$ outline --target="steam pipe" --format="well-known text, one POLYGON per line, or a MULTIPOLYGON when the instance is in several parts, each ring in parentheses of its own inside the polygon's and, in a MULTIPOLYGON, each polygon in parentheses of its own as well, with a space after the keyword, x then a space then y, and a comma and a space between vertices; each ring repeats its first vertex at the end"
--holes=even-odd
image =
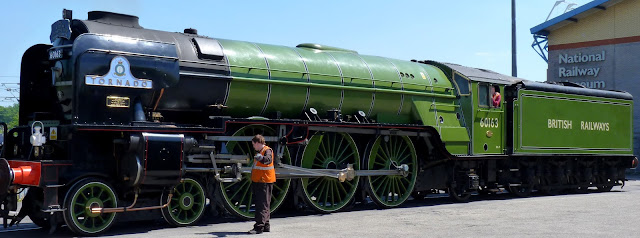
POLYGON ((144 110, 140 101, 139 100, 135 103, 134 108, 134 121, 147 121, 146 116, 144 110))
POLYGON ((141 211, 145 210, 162 209, 167 207, 171 201, 173 195, 174 194, 170 193, 167 198, 167 203, 163 205, 159 206, 144 207, 138 208, 133 208, 137 200, 138 194, 136 194, 134 200, 133 204, 128 207, 110 208, 91 208, 91 213, 115 213, 131 211, 141 211))

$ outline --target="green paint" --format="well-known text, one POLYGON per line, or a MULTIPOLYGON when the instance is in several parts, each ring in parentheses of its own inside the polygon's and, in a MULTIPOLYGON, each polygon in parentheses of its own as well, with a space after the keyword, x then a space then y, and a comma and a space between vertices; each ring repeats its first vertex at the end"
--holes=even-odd
POLYGON ((482 83, 476 82, 472 82, 472 94, 469 96, 473 98, 473 130, 472 134, 473 138, 473 154, 505 154, 505 139, 505 122, 506 124, 504 98, 502 96, 502 102, 498 108, 492 107, 488 103, 489 92, 481 94, 479 90, 484 86, 486 91, 490 87, 498 86, 500 90, 500 94, 504 95, 504 85, 482 83), (481 101, 485 102, 483 106, 481 101))
POLYGON ((106 184, 99 182, 90 182, 83 185, 73 194, 72 199, 68 208, 72 218, 73 225, 78 229, 89 234, 92 234, 100 232, 106 229, 114 220, 116 213, 91 213, 91 207, 106 208, 113 208, 117 207, 117 200, 114 192, 106 184))
POLYGON ((186 178, 173 189, 173 196, 168 206, 168 212, 171 219, 176 223, 182 225, 190 225, 199 219, 204 211, 206 205, 205 202, 205 192, 203 187, 196 181, 190 178, 186 178))
POLYGON ((341 109, 343 115, 352 115, 360 111, 370 114, 370 118, 390 123, 407 123, 407 119, 411 112, 407 97, 412 96, 443 97, 451 101, 455 98, 451 83, 446 78, 443 72, 434 66, 373 56, 360 55, 356 52, 324 46, 306 45, 296 48, 227 40, 220 40, 230 65, 232 80, 226 111, 230 114, 242 116, 260 115, 263 107, 267 105, 263 115, 268 117, 279 110, 284 118, 299 118, 307 100, 307 88, 310 93, 306 108, 314 107, 323 115, 325 111, 332 109, 341 109), (272 88, 267 104, 267 95, 269 84, 272 88), (399 114, 400 105, 404 105, 399 114), (379 118, 377 114, 386 114, 379 118))
POLYGON ((220 40, 228 59, 232 78, 226 112, 231 115, 246 117, 259 115, 272 118, 279 111, 284 118, 299 118, 304 110, 312 107, 317 110, 322 118, 327 110, 340 109, 343 115, 353 115, 362 110, 376 122, 395 124, 411 124, 418 123, 435 127, 447 141, 447 147, 453 154, 468 154, 469 137, 464 128, 465 122, 455 116, 462 112, 452 84, 445 73, 435 66, 412 62, 373 56, 361 55, 354 51, 311 44, 305 44, 295 48, 226 40, 220 40))
POLYGON ((632 101, 616 99, 608 99, 590 96, 574 95, 526 90, 519 90, 518 99, 514 106, 514 135, 515 153, 522 154, 600 154, 632 155, 632 133, 633 129, 632 122, 632 101))
POLYGON ((367 170, 384 170, 395 169, 397 166, 405 164, 410 167, 406 177, 399 175, 377 176, 371 176, 367 178, 369 192, 375 203, 385 207, 394 207, 402 204, 410 195, 416 182, 417 170, 417 157, 415 149, 411 140, 405 136, 379 136, 372 145, 371 151, 367 160, 367 170))
MULTIPOLYGON (((315 169, 342 169, 346 168, 347 164, 352 164, 355 170, 360 169, 360 157, 354 140, 347 133, 325 133, 319 132, 312 137, 309 142, 304 151, 301 163, 301 167, 315 169)), ((340 182, 338 179, 325 177, 319 177, 315 178, 301 178, 303 191, 308 204, 318 211, 327 212, 331 212, 338 211, 349 203, 355 194, 358 188, 359 178, 357 177, 350 181, 340 182)))

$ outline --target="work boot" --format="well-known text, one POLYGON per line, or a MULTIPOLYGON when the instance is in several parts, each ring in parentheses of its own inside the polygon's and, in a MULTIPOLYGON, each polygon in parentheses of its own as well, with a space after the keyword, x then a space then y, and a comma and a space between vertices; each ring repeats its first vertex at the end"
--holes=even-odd
POLYGON ((252 234, 259 234, 263 233, 264 229, 264 227, 260 226, 259 227, 255 227, 247 233, 252 234))
POLYGON ((268 223, 266 223, 263 229, 264 232, 270 232, 270 224, 268 223))

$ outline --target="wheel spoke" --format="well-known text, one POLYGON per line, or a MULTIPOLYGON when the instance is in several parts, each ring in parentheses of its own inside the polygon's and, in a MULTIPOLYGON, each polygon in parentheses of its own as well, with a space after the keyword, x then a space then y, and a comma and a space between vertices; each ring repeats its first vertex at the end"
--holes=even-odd
POLYGON ((315 193, 318 189, 319 188, 325 183, 325 179, 323 178, 319 178, 320 183, 317 184, 314 188, 309 194, 314 195, 315 193))
POLYGON ((346 197, 348 194, 348 193, 346 189, 345 190, 344 185, 343 183, 339 183, 337 187, 341 189, 340 190, 346 197))
MULTIPOLYGON (((355 169, 359 169, 359 160, 358 155, 354 149, 354 143, 348 134, 342 133, 324 132, 319 132, 310 139, 309 148, 318 148, 318 151, 305 150, 301 163, 305 168, 327 168, 327 165, 335 163, 337 169, 345 168, 345 164, 353 164, 355 169)), ((306 201, 314 209, 325 212, 329 212, 336 211, 347 205, 354 195, 357 188, 358 178, 351 181, 340 182, 336 179, 323 177, 315 179, 303 179, 303 189, 306 201)))
POLYGON ((334 180, 332 180, 330 189, 331 193, 331 204, 336 204, 335 201, 335 197, 334 192, 336 188, 336 184, 335 186, 336 181, 334 180))
POLYGON ((320 200, 324 191, 327 186, 327 182, 326 181, 322 183, 322 187, 320 188, 320 192, 319 192, 317 197, 316 195, 316 202, 320 204, 320 200))
POLYGON ((249 212, 251 208, 252 202, 252 197, 253 199, 252 192, 250 192, 249 197, 248 203, 246 205, 247 210, 245 211, 249 212))
POLYGON ((408 165, 410 169, 407 176, 389 175, 377 177, 373 176, 368 178, 369 186, 367 186, 372 199, 377 204, 384 207, 393 207, 401 204, 408 198, 416 180, 415 170, 414 165, 416 162, 415 150, 413 148, 413 144, 408 142, 408 137, 402 136, 391 136, 385 141, 383 136, 379 136, 372 145, 369 153, 368 164, 368 169, 388 169, 391 164, 404 164, 408 165))
MULTIPOLYGON (((238 189, 236 189, 236 192, 232 195, 228 197, 231 199, 232 199, 236 197, 236 196, 239 192, 244 191, 246 194, 247 189, 243 189, 246 188, 244 187, 250 184, 250 182, 246 180, 242 180, 244 181, 238 189)), ((244 194, 243 195, 244 197, 244 194)))
POLYGON ((379 189, 381 188, 379 187, 383 187, 383 184, 385 187, 387 182, 388 184, 388 180, 386 176, 382 177, 384 178, 383 181, 378 184, 374 190, 374 191, 380 191, 379 189))
POLYGON ((398 181, 398 183, 402 188, 401 187, 402 191, 401 189, 402 192, 407 192, 407 189, 405 185, 402 181, 398 181))
POLYGON ((386 177, 387 176, 381 175, 383 176, 371 176, 370 178, 371 180, 371 177, 375 177, 376 178, 372 180, 372 183, 376 183, 377 181, 386 177))
POLYGON ((195 185, 191 184, 190 185, 188 192, 188 193, 192 193, 194 186, 195 185))
POLYGON ((86 200, 83 201, 87 201, 88 199, 88 197, 82 192, 78 193, 86 200))
POLYGON ((347 159, 351 158, 352 154, 353 156, 355 152, 354 151, 350 151, 352 152, 350 153, 346 156, 339 160, 338 163, 342 164, 342 163, 346 162, 347 159))
POLYGON ((344 137, 342 136, 340 136, 341 140, 339 144, 338 145, 338 149, 335 151, 340 151, 336 154, 336 158, 342 158, 342 156, 350 147, 351 146, 347 143, 344 143, 343 145, 344 139, 344 137), (344 144, 344 149, 340 149, 343 147, 344 144))
POLYGON ((410 154, 412 153, 406 153, 408 149, 408 146, 404 146, 402 151, 399 153, 398 152, 398 157, 400 157, 400 155, 406 155, 407 157, 412 155, 410 154))
MULTIPOLYGON (((341 193, 340 188, 340 184, 336 184, 334 187, 336 196, 338 199, 338 201, 342 201, 342 195, 339 193, 341 193)), ((345 192, 346 194, 346 191, 345 192)))
POLYGON ((245 189, 243 195, 242 194, 241 199, 238 203, 238 206, 243 205, 243 202, 247 196, 246 196, 248 192, 251 196, 251 192, 250 190, 252 189, 245 189))
POLYGON ((382 158, 385 158, 383 159, 388 160, 390 157, 386 151, 384 150, 383 146, 379 145, 378 146, 378 153, 381 154, 382 158))

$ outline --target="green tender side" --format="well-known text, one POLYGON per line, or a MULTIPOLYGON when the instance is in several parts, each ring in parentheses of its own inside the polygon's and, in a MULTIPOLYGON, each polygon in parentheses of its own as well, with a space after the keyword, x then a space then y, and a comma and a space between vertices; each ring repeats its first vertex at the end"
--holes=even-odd
POLYGON ((632 120, 632 100, 609 99, 597 97, 525 90, 519 90, 518 99, 514 105, 514 153, 519 154, 590 154, 613 155, 632 155, 632 133, 633 129, 632 120))
POLYGON ((323 118, 327 110, 340 109, 343 115, 354 115, 361 110, 377 122, 397 124, 420 124, 434 126, 440 131, 443 139, 449 138, 456 141, 448 143, 455 154, 467 154, 469 138, 461 120, 455 116, 460 110, 452 84, 445 74, 439 68, 429 65, 374 56, 361 55, 354 51, 312 44, 302 44, 297 47, 289 47, 219 39, 230 66, 232 79, 226 104, 226 114, 240 117, 259 116, 273 117, 279 111, 282 118, 300 118, 302 113, 309 108, 315 108, 323 118))

